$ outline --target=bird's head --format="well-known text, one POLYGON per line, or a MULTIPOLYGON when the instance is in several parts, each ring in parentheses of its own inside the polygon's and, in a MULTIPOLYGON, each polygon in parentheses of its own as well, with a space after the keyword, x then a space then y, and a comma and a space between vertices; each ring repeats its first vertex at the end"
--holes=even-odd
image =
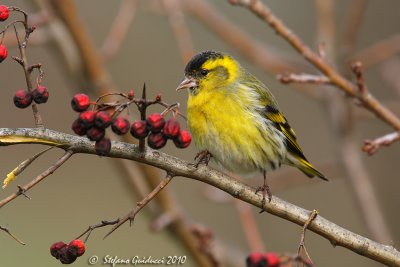
POLYGON ((185 68, 185 77, 176 90, 189 89, 190 95, 197 95, 199 92, 218 89, 225 88, 237 79, 240 67, 238 62, 230 56, 219 52, 209 51, 205 51, 197 54, 189 61, 185 68))

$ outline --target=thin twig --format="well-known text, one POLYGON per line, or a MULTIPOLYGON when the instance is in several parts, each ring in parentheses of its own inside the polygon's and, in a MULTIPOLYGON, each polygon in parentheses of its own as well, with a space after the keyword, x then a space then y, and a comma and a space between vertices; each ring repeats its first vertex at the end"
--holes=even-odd
POLYGON ((5 232, 10 236, 17 242, 22 245, 26 245, 26 243, 25 243, 18 238, 13 234, 10 232, 8 228, 1 226, 0 225, 0 230, 5 232))
POLYGON ((232 4, 244 6, 267 23, 280 35, 309 62, 311 63, 330 79, 332 83, 352 97, 357 98, 363 105, 366 108, 397 130, 400 130, 400 119, 392 112, 384 106, 374 97, 370 93, 366 94, 360 94, 356 88, 356 86, 340 74, 308 46, 291 30, 277 17, 272 12, 264 3, 259 0, 227 0, 232 4))
POLYGON ((72 156, 74 152, 71 150, 67 150, 63 156, 51 166, 46 170, 40 174, 33 180, 24 186, 20 188, 17 192, 4 199, 0 202, 0 208, 27 191, 36 185, 40 182, 45 178, 50 175, 62 165, 72 156))
POLYGON ((314 209, 311 213, 309 217, 303 226, 301 233, 301 238, 298 249, 297 254, 297 255, 301 257, 301 251, 304 251, 305 254, 310 261, 311 259, 307 251, 305 244, 305 236, 307 228, 309 227, 313 220, 317 217, 318 213, 318 211, 314 209))
POLYGON ((167 186, 174 176, 170 174, 167 174, 167 175, 152 192, 149 193, 142 201, 138 202, 135 208, 121 219, 104 237, 105 238, 115 231, 117 229, 127 221, 129 220, 132 223, 137 213, 159 194, 158 193, 162 190, 167 186))
POLYGON ((281 82, 286 84, 291 83, 298 83, 317 84, 331 84, 331 80, 328 77, 320 75, 315 75, 303 73, 299 74, 285 72, 285 73, 277 75, 277 79, 281 82))
POLYGON ((101 223, 94 225, 89 226, 84 232, 74 239, 79 239, 86 234, 86 236, 84 240, 85 244, 87 242, 93 230, 95 230, 95 229, 111 225, 113 225, 117 224, 120 220, 119 218, 113 221, 110 221, 102 220, 101 223))
MULTIPOLYGON (((246 185, 221 172, 204 165, 194 168, 192 163, 187 162, 159 151, 150 149, 146 149, 145 153, 140 153, 139 149, 137 145, 114 141, 108 157, 128 159, 144 163, 162 169, 175 175, 194 179, 211 185, 220 189, 237 198, 257 207, 262 208, 269 213, 297 224, 303 226, 309 217, 310 212, 283 200, 276 196, 268 203, 263 207, 261 207, 262 196, 258 194, 254 194, 254 188, 246 185)), ((347 248, 366 257, 390 266, 400 266, 400 252, 391 246, 381 244, 347 230, 331 222, 319 215, 308 228, 310 230, 327 239, 336 246, 342 246, 347 248)), ((36 144, 62 144, 74 153, 96 154, 93 142, 86 138, 71 135, 47 129, 42 130, 27 128, 19 128, 15 129, 5 128, 0 128, 0 145, 13 145, 24 142, 25 137, 30 144, 34 139, 36 144), (7 142, 9 136, 18 136, 19 142, 7 142)))
POLYGON ((393 143, 397 141, 400 141, 400 132, 394 132, 377 138, 373 140, 365 140, 362 149, 365 152, 370 156, 374 154, 378 151, 381 146, 389 146, 393 143))

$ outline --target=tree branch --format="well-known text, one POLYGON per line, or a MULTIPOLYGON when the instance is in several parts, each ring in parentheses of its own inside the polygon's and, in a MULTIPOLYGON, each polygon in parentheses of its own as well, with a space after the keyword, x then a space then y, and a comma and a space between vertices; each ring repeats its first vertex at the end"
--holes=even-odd
MULTIPOLYGON (((209 184, 222 190, 237 198, 257 207, 262 208, 269 213, 297 224, 303 226, 309 217, 310 211, 303 209, 274 196, 271 202, 262 207, 261 206, 262 195, 254 193, 254 189, 234 179, 223 173, 206 166, 202 165, 196 168, 190 163, 158 151, 147 148, 144 153, 140 153, 137 145, 120 142, 112 142, 112 148, 110 152, 109 157, 128 159, 154 166, 176 175, 194 179, 209 184)), ((381 244, 347 230, 333 223, 319 215, 315 219, 308 227, 308 229, 328 239, 335 246, 342 246, 376 261, 380 262, 389 266, 400 266, 400 252, 393 247, 381 244)), ((90 141, 86 138, 74 136, 52 130, 44 129, 19 128, 15 129, 5 128, 0 128, 0 145, 4 146, 25 143, 24 138, 27 138, 27 143, 62 144, 63 148, 67 149, 73 153, 78 153, 95 154, 94 143, 90 141), (17 136, 20 142, 9 142, 10 136, 17 136)))

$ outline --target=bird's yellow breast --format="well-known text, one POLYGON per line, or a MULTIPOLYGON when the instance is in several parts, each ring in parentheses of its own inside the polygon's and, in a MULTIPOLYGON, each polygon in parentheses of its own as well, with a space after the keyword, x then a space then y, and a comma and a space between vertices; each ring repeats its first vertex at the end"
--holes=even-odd
POLYGON ((250 107, 255 103, 249 103, 249 98, 237 91, 233 93, 223 89, 217 90, 200 91, 198 95, 189 95, 187 114, 188 118, 188 125, 196 144, 200 150, 208 150, 218 162, 222 164, 225 168, 236 171, 248 172, 263 168, 267 163, 269 159, 277 158, 277 152, 268 144, 269 140, 268 135, 272 136, 273 132, 267 133, 273 129, 264 124, 263 118, 255 118, 255 111, 245 107, 250 107))

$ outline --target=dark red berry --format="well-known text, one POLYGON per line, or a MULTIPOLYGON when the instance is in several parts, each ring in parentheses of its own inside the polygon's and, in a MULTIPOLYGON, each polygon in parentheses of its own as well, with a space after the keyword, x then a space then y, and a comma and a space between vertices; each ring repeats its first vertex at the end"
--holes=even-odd
POLYGON ((8 50, 7 50, 6 46, 5 46, 2 44, 0 44, 0 63, 6 59, 8 54, 8 50))
POLYGON ((141 139, 145 138, 148 135, 149 131, 148 127, 147 126, 147 122, 144 120, 140 121, 136 121, 132 123, 130 130, 131 135, 136 138, 141 139))
POLYGON ((59 259, 61 263, 65 264, 69 264, 73 263, 76 259, 77 257, 69 247, 70 246, 64 246, 66 247, 62 247, 59 251, 59 259))
POLYGON ((174 143, 177 148, 185 148, 189 146, 191 142, 191 137, 190 133, 186 130, 182 130, 177 137, 173 139, 174 143))
POLYGON ((171 119, 166 121, 163 129, 163 133, 167 138, 171 138, 171 139, 175 138, 179 135, 180 131, 180 124, 175 119, 171 119))
POLYGON ((9 11, 8 7, 4 5, 0 5, 0 21, 4 21, 8 19, 9 15, 9 11))
POLYGON ((146 120, 147 121, 147 125, 150 131, 154 133, 162 132, 160 131, 163 129, 165 122, 165 120, 163 116, 159 113, 154 113, 150 115, 149 115, 146 120))
POLYGON ((72 129, 77 135, 81 136, 85 135, 88 128, 85 125, 80 119, 76 119, 73 123, 72 125, 72 129))
POLYGON ((59 257, 60 249, 66 246, 67 246, 64 242, 60 241, 61 242, 57 242, 51 245, 50 250, 51 255, 56 258, 58 259, 59 257))
POLYGON ((257 252, 252 252, 246 259, 246 266, 249 267, 268 267, 267 263, 267 259, 266 259, 264 254, 257 252))
POLYGON ((85 246, 84 242, 78 239, 76 239, 72 241, 68 244, 68 247, 72 250, 74 250, 74 254, 78 257, 82 256, 84 254, 85 250, 85 246))
POLYGON ((276 253, 270 252, 265 254, 265 257, 267 261, 267 266, 270 267, 280 267, 281 262, 279 257, 276 253))
POLYGON ((88 96, 85 94, 80 93, 75 95, 74 96, 71 101, 71 105, 74 111, 80 112, 84 111, 88 108, 90 104, 90 100, 88 96))
POLYGON ((155 101, 159 101, 157 102, 161 101, 161 94, 159 94, 161 93, 157 94, 155 99, 157 100, 155 101))
POLYGON ((96 127, 102 128, 104 129, 108 127, 111 123, 111 119, 112 119, 109 113, 105 111, 100 111, 96 113, 94 123, 96 127))
POLYGON ((80 113, 79 118, 84 125, 88 128, 92 127, 94 124, 95 112, 90 110, 88 110, 80 113))
POLYGON ((110 139, 106 138, 103 138, 95 142, 95 148, 96 154, 100 156, 104 156, 108 155, 111 149, 111 143, 110 139))
POLYGON ((32 93, 33 100, 38 104, 46 103, 48 99, 49 95, 48 91, 46 87, 41 85, 37 85, 39 86, 33 90, 32 93))
POLYGON ((133 90, 130 90, 128 94, 128 99, 131 100, 134 98, 134 94, 135 95, 133 90))
POLYGON ((13 99, 15 106, 19 108, 25 108, 29 106, 32 102, 32 95, 29 91, 20 89, 16 92, 13 99))
POLYGON ((97 141, 102 139, 105 135, 105 130, 101 128, 96 127, 92 127, 86 131, 86 136, 92 141, 97 141))
POLYGON ((117 134, 120 135, 126 134, 129 131, 130 125, 129 121, 127 119, 120 117, 118 117, 114 119, 111 125, 112 131, 117 134))
POLYGON ((161 133, 150 133, 147 139, 148 146, 154 149, 160 149, 165 146, 166 142, 167 142, 167 138, 161 133))

